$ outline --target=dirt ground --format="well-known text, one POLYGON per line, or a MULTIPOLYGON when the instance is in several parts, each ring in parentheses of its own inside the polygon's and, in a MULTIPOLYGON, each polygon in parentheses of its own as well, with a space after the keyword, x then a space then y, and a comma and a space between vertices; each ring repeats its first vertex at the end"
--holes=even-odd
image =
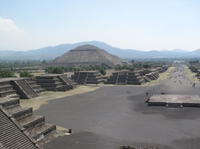
POLYGON ((168 78, 160 82, 160 84, 152 86, 103 86, 93 91, 82 94, 74 95, 61 98, 58 100, 52 100, 40 107, 36 112, 38 114, 45 115, 48 122, 53 123, 66 128, 73 128, 73 134, 69 136, 65 136, 59 137, 46 145, 45 149, 56 149, 54 148, 64 149, 68 148, 73 149, 118 149, 120 145, 149 146, 157 146, 164 149, 199 149, 200 145, 200 131, 199 127, 200 121, 200 108, 177 108, 155 107, 150 107, 145 104, 146 97, 145 93, 148 92, 151 94, 159 94, 164 91, 167 94, 185 94, 200 95, 199 89, 199 84, 195 84, 195 88, 191 86, 193 83, 186 72, 184 66, 177 66, 170 74, 168 78))

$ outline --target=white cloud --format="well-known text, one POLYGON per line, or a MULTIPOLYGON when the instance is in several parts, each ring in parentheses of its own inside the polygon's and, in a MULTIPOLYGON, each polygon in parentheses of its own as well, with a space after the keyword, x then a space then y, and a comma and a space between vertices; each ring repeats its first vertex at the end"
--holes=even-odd
POLYGON ((25 38, 25 31, 17 26, 13 20, 5 18, 0 18, 0 50, 6 50, 10 49, 15 50, 17 46, 18 47, 23 47, 23 45, 25 38))

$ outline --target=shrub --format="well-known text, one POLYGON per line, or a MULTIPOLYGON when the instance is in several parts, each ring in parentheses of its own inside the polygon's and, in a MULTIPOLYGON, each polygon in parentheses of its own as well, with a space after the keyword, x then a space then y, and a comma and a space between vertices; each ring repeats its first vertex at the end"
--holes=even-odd
POLYGON ((14 71, 12 71, 8 69, 3 69, 5 70, 1 69, 0 70, 0 77, 4 78, 7 77, 14 77, 14 71))
POLYGON ((46 70, 47 73, 60 74, 64 73, 64 68, 62 67, 48 67, 46 70))
POLYGON ((30 72, 26 71, 21 71, 20 73, 20 77, 32 77, 32 74, 30 72))
POLYGON ((106 75, 106 70, 104 69, 100 69, 99 71, 102 75, 106 75))

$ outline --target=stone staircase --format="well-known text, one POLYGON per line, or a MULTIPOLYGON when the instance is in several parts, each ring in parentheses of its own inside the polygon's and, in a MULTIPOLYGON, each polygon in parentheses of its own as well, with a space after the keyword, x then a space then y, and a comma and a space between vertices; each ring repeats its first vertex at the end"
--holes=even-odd
POLYGON ((37 85, 37 81, 31 78, 27 78, 26 80, 36 93, 38 93, 38 94, 45 91, 44 87, 43 89, 38 83, 37 85))
POLYGON ((61 75, 59 76, 58 76, 61 81, 65 83, 64 84, 68 86, 69 89, 73 89, 75 87, 76 83, 71 80, 66 76, 68 75, 61 75))
POLYGON ((15 91, 16 89, 19 95, 20 93, 20 98, 27 99, 37 97, 38 95, 34 90, 25 79, 22 79, 18 80, 11 81, 12 85, 13 84, 15 91))
POLYGON ((1 95, 0 100, 0 105, 5 112, 6 116, 11 119, 13 120, 13 121, 21 130, 23 132, 29 137, 33 140, 34 143, 39 145, 43 143, 44 142, 48 141, 49 136, 53 136, 54 133, 56 129, 56 126, 54 125, 45 123, 45 117, 43 116, 35 115, 33 112, 32 108, 22 108, 20 105, 19 95, 15 94, 17 93, 16 90, 14 90, 12 85, 11 84, 9 85, 10 82, 8 81, 4 82, 0 82, 1 95), (3 93, 7 90, 11 91, 6 94, 3 93))

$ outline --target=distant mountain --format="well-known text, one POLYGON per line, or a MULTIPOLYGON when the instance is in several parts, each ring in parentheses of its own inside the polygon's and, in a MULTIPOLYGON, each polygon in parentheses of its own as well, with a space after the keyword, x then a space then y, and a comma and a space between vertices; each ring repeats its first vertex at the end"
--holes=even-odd
POLYGON ((38 49, 27 51, 0 51, 0 60, 50 60, 62 55, 68 51, 82 45, 89 44, 89 45, 93 45, 102 49, 103 49, 112 54, 125 59, 136 59, 165 58, 191 58, 195 57, 196 58, 200 58, 200 49, 190 52, 185 51, 180 49, 170 50, 150 51, 142 51, 131 49, 122 49, 111 46, 103 42, 95 41, 91 41, 87 42, 82 42, 71 44, 63 44, 55 46, 50 47, 46 47, 38 49))

